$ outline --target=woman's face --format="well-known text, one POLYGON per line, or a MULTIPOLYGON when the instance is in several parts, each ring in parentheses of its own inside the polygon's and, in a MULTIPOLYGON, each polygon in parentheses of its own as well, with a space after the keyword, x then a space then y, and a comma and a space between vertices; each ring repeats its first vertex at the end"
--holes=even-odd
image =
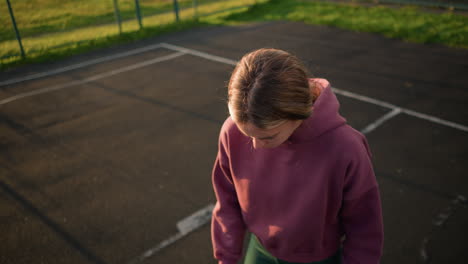
POLYGON ((272 127, 265 129, 261 129, 257 127, 250 123, 241 123, 235 122, 240 131, 244 134, 252 139, 253 146, 255 149, 262 148, 274 148, 280 145, 286 141, 291 135, 294 131, 302 122, 302 120, 294 120, 296 121, 287 120, 274 127, 272 127))

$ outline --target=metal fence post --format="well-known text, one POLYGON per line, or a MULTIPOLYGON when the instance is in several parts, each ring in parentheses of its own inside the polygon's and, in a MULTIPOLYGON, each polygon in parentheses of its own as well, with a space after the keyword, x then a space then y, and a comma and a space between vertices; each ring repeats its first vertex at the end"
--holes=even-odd
POLYGON ((198 4, 197 0, 193 0, 193 4, 192 2, 194 11, 194 17, 197 18, 198 18, 198 4))
POLYGON ((176 21, 179 22, 179 8, 177 0, 173 0, 174 6, 174 10, 176 18, 176 21))
POLYGON ((8 7, 9 11, 13 26, 15 31, 16 37, 18 41, 21 52, 21 55, 23 59, 25 58, 25 54, 22 43, 20 34, 18 30, 16 22, 14 16, 13 11, 11 7, 10 1, 8 0, 6 0, 8 7))
POLYGON ((115 15, 119 30, 119 34, 123 33, 122 32, 121 18, 120 11, 118 5, 118 0, 113 0, 114 6, 114 11, 115 15))
POLYGON ((142 24, 142 20, 141 13, 140 9, 139 0, 135 0, 135 4, 136 14, 140 28, 141 30, 143 26, 142 24))

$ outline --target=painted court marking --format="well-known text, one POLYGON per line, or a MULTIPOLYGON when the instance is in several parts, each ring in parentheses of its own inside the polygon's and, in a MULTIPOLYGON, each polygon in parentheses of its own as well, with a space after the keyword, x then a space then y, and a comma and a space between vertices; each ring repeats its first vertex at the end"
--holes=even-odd
MULTIPOLYGON (((463 125, 453 122, 441 119, 434 116, 429 115, 417 112, 412 110, 399 107, 390 103, 372 98, 332 87, 333 91, 338 94, 348 97, 380 106, 392 109, 400 109, 404 113, 409 115, 415 117, 446 126, 450 127, 467 132, 468 132, 468 126, 463 125)), ((161 43, 161 46, 166 48, 171 49, 176 51, 185 52, 192 55, 201 57, 207 59, 224 63, 231 65, 236 65, 237 62, 223 57, 217 56, 187 48, 180 47, 175 45, 165 43, 161 43)))
POLYGON ((381 117, 361 130, 361 133, 366 134, 374 130, 379 126, 384 123, 384 122, 397 115, 402 112, 400 108, 394 108, 394 109, 381 117))
POLYGON ((382 101, 358 94, 332 87, 333 91, 337 94, 339 94, 347 97, 377 105, 388 108, 393 109, 400 109, 404 113, 411 116, 415 117, 435 123, 457 129, 468 133, 468 126, 449 121, 430 115, 421 113, 408 109, 402 108, 392 104, 382 101))
POLYGON ((178 222, 176 226, 179 232, 173 235, 169 238, 163 241, 157 245, 147 250, 142 254, 136 258, 127 263, 129 264, 135 264, 143 261, 143 260, 152 256, 163 249, 177 241, 183 237, 194 231, 207 223, 211 221, 212 212, 214 208, 214 204, 210 204, 205 207, 201 209, 184 219, 178 222))
POLYGON ((176 51, 187 53, 196 56, 200 57, 213 61, 220 62, 226 64, 235 66, 236 64, 237 66, 237 61, 222 57, 195 50, 178 46, 166 43, 160 43, 161 47, 162 47, 176 51))
POLYGON ((462 195, 456 195, 455 199, 452 200, 449 206, 443 209, 432 221, 433 227, 430 231, 424 238, 421 244, 420 251, 420 257, 424 264, 431 262, 431 257, 428 252, 427 247, 432 238, 434 234, 440 227, 444 226, 450 217, 462 206, 466 207, 468 204, 468 198, 462 195))
POLYGON ((106 72, 83 79, 53 86, 39 89, 29 92, 21 93, 11 97, 1 100, 0 101, 0 106, 23 98, 30 97, 35 95, 42 94, 58 90, 74 86, 87 83, 101 79, 115 75, 125 72, 133 70, 164 61, 179 57, 186 53, 180 52, 175 53, 171 54, 131 65, 115 70, 110 71, 106 72))
MULTIPOLYGON (((66 67, 62 70, 56 70, 33 75, 22 78, 13 79, 2 82, 0 82, 0 86, 24 81, 52 75, 62 72, 71 70, 118 58, 124 57, 158 48, 160 47, 176 51, 181 55, 186 54, 190 54, 195 56, 222 63, 235 66, 237 61, 203 52, 170 44, 166 43, 157 44, 110 56, 105 57, 78 64, 73 65, 66 67)), ((425 120, 442 125, 451 127, 468 133, 468 126, 449 121, 430 115, 421 113, 408 109, 402 108, 387 102, 361 95, 332 87, 333 91, 338 94, 355 99, 391 109, 398 109, 402 112, 411 116, 425 120)), ((36 90, 31 92, 23 93, 1 100, 0 105, 2 105, 23 98, 57 90, 72 86, 89 82, 110 76, 130 70, 139 68, 161 61, 152 62, 150 60, 128 66, 117 70, 104 73, 91 77, 85 79, 81 81, 76 81, 46 88, 36 90), (138 66, 142 64, 144 66, 138 66)), ((174 54, 158 58, 162 61, 171 59, 174 54)))
POLYGON ((30 75, 23 77, 10 79, 5 81, 0 81, 0 87, 3 86, 14 84, 30 80, 46 77, 73 70, 100 63, 120 58, 156 49, 161 47, 160 43, 140 48, 135 49, 125 52, 116 54, 95 59, 80 63, 71 65, 57 69, 35 74, 30 75))

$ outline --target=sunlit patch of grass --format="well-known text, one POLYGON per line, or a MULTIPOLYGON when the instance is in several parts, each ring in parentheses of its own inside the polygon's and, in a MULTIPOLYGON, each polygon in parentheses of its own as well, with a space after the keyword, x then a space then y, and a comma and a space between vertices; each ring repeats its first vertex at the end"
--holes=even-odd
MULTIPOLYGON (((230 0, 220 1, 206 0, 202 1, 197 0, 201 3, 198 9, 198 15, 205 15, 194 20, 194 12, 192 8, 181 9, 180 16, 181 22, 175 22, 175 15, 171 12, 154 14, 143 18, 144 29, 140 30, 136 19, 126 20, 122 23, 123 34, 119 35, 118 28, 115 23, 104 24, 33 37, 27 37, 22 40, 28 57, 22 60, 19 55, 18 44, 14 38, 0 42, 1 69, 20 64, 55 59, 94 49, 150 37, 164 33, 188 29, 195 27, 215 25, 236 25, 258 21, 284 20, 291 21, 299 21, 312 24, 333 26, 355 31, 379 33, 390 38, 394 38, 421 43, 437 43, 460 48, 468 48, 468 17, 454 14, 448 11, 441 14, 428 13, 411 6, 397 9, 381 6, 366 7, 354 4, 347 4, 315 1, 293 0, 284 1, 280 0, 230 0)), ((158 8, 172 8, 172 0, 140 0, 142 5, 159 4, 158 8)), ((134 12, 131 5, 135 0, 119 0, 120 6, 123 12, 134 12)), ((55 12, 53 17, 42 16, 42 20, 60 21, 60 14, 55 12)), ((17 3, 42 1, 52 3, 60 0, 18 0, 17 3)), ((181 1, 181 7, 188 7, 192 4, 191 0, 181 1)), ((81 4, 92 0, 80 0, 75 2, 81 4)), ((103 18, 110 15, 102 13, 97 17, 103 18)), ((62 15, 72 11, 63 8, 62 15)), ((29 20, 41 19, 39 15, 29 20)), ((73 12, 74 17, 78 16, 79 12, 73 12)))
POLYGON ((11 60, 3 65, 10 67, 27 63, 34 63, 54 60, 66 57, 71 55, 78 54, 91 50, 108 47, 115 44, 139 40, 161 34, 189 29, 204 26, 210 26, 210 24, 196 20, 187 20, 182 22, 167 24, 163 26, 150 27, 146 27, 141 30, 134 32, 128 32, 120 35, 116 34, 101 38, 89 39, 91 40, 76 42, 71 42, 71 44, 61 49, 39 51, 35 55, 22 60, 11 60))
MULTIPOLYGON (((11 2, 18 25, 22 35, 27 36, 32 36, 60 31, 70 30, 87 26, 111 23, 115 22, 114 6, 112 0, 16 0, 11 2)), ((173 10, 173 0, 140 0, 140 7, 142 16, 150 16, 158 13, 169 12, 173 10)), ((0 16, 0 24, 7 26, 0 27, 0 39, 5 40, 14 39, 15 35, 13 31, 5 0, 0 3, 0 13, 5 15, 0 16)), ((120 11, 120 15, 123 20, 134 19, 136 15, 135 10, 135 0, 118 0, 118 4, 120 11)), ((192 0, 177 0, 181 9, 185 8, 192 7, 192 0)), ((197 0, 201 5, 214 2, 218 0, 197 0)))
MULTIPOLYGON (((179 13, 181 22, 175 22, 175 14, 172 12, 161 13, 150 16, 143 17, 143 30, 140 29, 136 19, 128 20, 124 20, 122 24, 123 34, 119 36, 118 26, 114 23, 97 25, 90 27, 79 28, 71 30, 32 37, 23 37, 23 44, 27 58, 21 59, 18 46, 16 39, 7 40, 0 42, 0 56, 1 68, 5 68, 20 64, 37 61, 50 60, 66 56, 116 43, 121 43, 157 35, 163 32, 170 32, 202 26, 212 25, 216 21, 220 23, 219 17, 235 12, 229 9, 239 7, 237 11, 242 10, 246 10, 245 6, 255 3, 255 0, 206 1, 199 1, 198 12, 199 15, 214 13, 219 11, 228 10, 221 13, 207 16, 200 19, 194 19, 194 10, 191 8, 181 9, 179 13)), ((191 6, 193 1, 186 1, 191 6)), ((145 0, 140 2, 145 5, 145 0)))
POLYGON ((327 25, 357 31, 379 33, 391 38, 396 38, 421 43, 438 43, 454 47, 468 48, 468 17, 454 14, 449 11, 439 14, 424 12, 413 6, 396 9, 382 6, 368 7, 350 4, 293 0, 287 1, 272 0, 268 2, 257 5, 246 12, 226 16, 225 21, 239 21, 237 22, 280 20, 299 21, 312 24, 327 25))

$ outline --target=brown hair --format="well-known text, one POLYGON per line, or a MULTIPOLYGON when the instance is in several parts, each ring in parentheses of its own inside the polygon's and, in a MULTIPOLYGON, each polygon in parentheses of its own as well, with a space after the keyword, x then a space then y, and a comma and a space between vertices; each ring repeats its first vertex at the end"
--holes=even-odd
POLYGON ((271 48, 263 48, 251 52, 243 56, 235 68, 231 76, 228 87, 228 102, 232 117, 237 122, 245 123, 249 122, 258 127, 264 129, 275 125, 287 120, 302 120, 307 118, 311 115, 313 101, 315 100, 314 95, 310 91, 308 77, 309 74, 306 68, 297 57, 285 51, 271 48))

